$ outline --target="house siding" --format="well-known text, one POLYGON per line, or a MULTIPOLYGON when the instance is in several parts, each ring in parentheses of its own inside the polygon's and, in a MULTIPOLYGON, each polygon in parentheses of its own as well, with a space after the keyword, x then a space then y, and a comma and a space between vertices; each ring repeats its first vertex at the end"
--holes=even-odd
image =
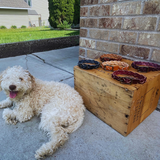
POLYGON ((28 10, 19 10, 13 9, 15 10, 9 9, 0 9, 0 26, 3 25, 7 27, 8 28, 9 28, 13 25, 14 25, 18 26, 16 27, 19 28, 23 25, 27 26, 28 28, 28 10))
POLYGON ((48 20, 49 16, 48 4, 48 0, 32 0, 32 4, 31 9, 36 11, 38 14, 39 15, 28 15, 29 21, 30 21, 34 24, 35 22, 36 26, 39 24, 38 19, 40 16, 42 21, 42 26, 43 24, 46 25, 47 25, 48 20))

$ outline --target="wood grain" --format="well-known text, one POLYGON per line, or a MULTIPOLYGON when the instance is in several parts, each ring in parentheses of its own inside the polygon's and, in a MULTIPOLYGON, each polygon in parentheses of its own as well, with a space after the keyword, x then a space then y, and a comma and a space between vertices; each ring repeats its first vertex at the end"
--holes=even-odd
MULTIPOLYGON (((101 68, 90 70, 86 70, 82 69, 75 65, 74 70, 74 76, 75 88, 80 94, 83 98, 86 108, 103 121, 109 125, 123 135, 126 136, 131 132, 147 117, 154 111, 157 105, 160 94, 160 71, 155 72, 143 73, 138 73, 143 75, 147 77, 147 80, 145 84, 134 84, 130 85, 126 84, 122 84, 118 81, 111 78, 112 71, 106 71, 101 68)), ((138 72, 130 66, 132 61, 125 59, 122 60, 130 65, 129 71, 138 72)), ((99 61, 101 60, 95 59, 99 61)))

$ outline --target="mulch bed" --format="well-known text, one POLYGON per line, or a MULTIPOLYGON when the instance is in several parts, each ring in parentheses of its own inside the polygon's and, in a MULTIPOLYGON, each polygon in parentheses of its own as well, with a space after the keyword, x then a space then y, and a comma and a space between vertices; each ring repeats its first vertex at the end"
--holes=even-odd
POLYGON ((68 37, 56 38, 49 39, 35 40, 31 41, 27 41, 14 43, 0 44, 0 58, 12 57, 22 55, 31 54, 31 53, 47 51, 51 50, 64 48, 68 47, 77 46, 79 45, 79 36, 72 36, 68 37))

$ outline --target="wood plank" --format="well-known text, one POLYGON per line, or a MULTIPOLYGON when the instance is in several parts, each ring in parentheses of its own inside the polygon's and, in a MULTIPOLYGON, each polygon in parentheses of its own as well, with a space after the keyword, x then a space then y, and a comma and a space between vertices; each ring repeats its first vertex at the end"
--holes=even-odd
POLYGON ((89 95, 78 87, 78 89, 75 85, 75 89, 81 94, 79 95, 83 95, 84 105, 85 103, 86 108, 99 118, 113 128, 125 136, 127 132, 128 118, 126 118, 124 114, 121 114, 115 110, 109 108, 105 105, 105 106, 100 103, 96 98, 97 97, 92 97, 91 99, 91 95, 89 95))
POLYGON ((146 84, 148 84, 147 86, 147 90, 145 94, 144 102, 142 112, 141 118, 141 122, 147 117, 156 109, 158 102, 160 94, 160 75, 157 76, 152 78, 154 79, 150 80, 152 81, 148 81, 150 82, 146 84))
POLYGON ((127 135, 133 131, 141 122, 141 115, 143 107, 144 99, 147 88, 147 83, 144 84, 144 85, 139 88, 139 89, 134 92, 133 100, 130 112, 129 124, 128 125, 127 135))
MULTIPOLYGON (((127 102, 131 102, 130 99, 133 95, 133 92, 136 88, 133 88, 134 90, 129 90, 128 87, 129 85, 121 84, 120 86, 115 84, 113 79, 111 78, 111 74, 109 78, 110 79, 113 81, 107 81, 108 79, 107 80, 102 78, 101 76, 96 76, 95 75, 90 73, 91 72, 86 72, 78 67, 76 65, 75 69, 75 73, 74 71, 75 78, 80 79, 82 81, 84 81, 89 84, 90 83, 92 83, 91 88, 94 88, 95 91, 99 90, 99 94, 105 96, 106 93, 115 97, 115 99, 123 100, 123 101, 127 102)), ((92 71, 97 73, 95 74, 97 75, 100 72, 98 71, 92 71)), ((80 83, 81 86, 83 86, 83 83, 80 83)), ((115 79, 116 83, 118 82, 115 79)), ((108 73, 110 74, 112 73, 108 73)))
POLYGON ((90 70, 86 70, 82 69, 77 66, 74 67, 75 88, 80 94, 83 98, 86 108, 103 121, 109 125, 123 135, 126 136, 138 126, 147 116, 153 112, 157 105, 160 94, 160 71, 144 73, 140 73, 136 70, 131 67, 132 61, 125 59, 122 60, 130 65, 129 70, 143 75, 147 77, 146 83, 142 84, 134 84, 130 85, 126 84, 122 84, 118 81, 113 79, 110 74, 114 73, 110 71, 106 71, 101 68, 90 70))
MULTIPOLYGON (((125 96, 125 97, 125 101, 120 100, 121 96, 125 95, 127 94, 119 94, 119 91, 127 93, 126 92, 123 88, 116 88, 116 91, 114 91, 115 86, 114 84, 110 85, 108 90, 104 88, 109 84, 102 85, 104 82, 104 80, 99 78, 95 79, 96 78, 92 75, 88 76, 85 72, 81 72, 80 70, 75 70, 75 88, 82 96, 86 106, 88 110, 89 110, 98 117, 105 122, 114 128, 119 132, 124 135, 127 133, 128 117, 129 112, 130 114, 130 108, 127 107, 131 105, 132 100, 132 96, 125 96), (98 84, 98 88, 96 85, 93 84, 98 84), (112 92, 110 92, 110 88, 111 88, 112 92), (126 100, 126 99, 128 99, 130 100, 126 100)), ((133 93, 131 92, 127 92, 129 95, 133 93)))

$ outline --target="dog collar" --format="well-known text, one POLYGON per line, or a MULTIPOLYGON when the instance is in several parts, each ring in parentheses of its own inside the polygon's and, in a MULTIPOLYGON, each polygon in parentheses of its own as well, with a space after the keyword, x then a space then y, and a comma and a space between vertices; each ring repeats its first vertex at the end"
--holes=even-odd
POLYGON ((102 62, 107 61, 121 61, 122 59, 122 57, 118 55, 114 54, 104 54, 100 56, 100 59, 102 62))
POLYGON ((138 61, 136 61, 132 63, 131 66, 141 72, 157 71, 159 71, 160 69, 160 65, 154 63, 146 62, 138 61), (139 66, 139 65, 143 65, 144 66, 139 66))
POLYGON ((102 68, 106 70, 112 71, 123 70, 128 70, 129 66, 130 65, 124 62, 116 61, 105 61, 107 62, 103 62, 101 65, 102 68))
POLYGON ((100 64, 98 61, 92 60, 81 60, 78 62, 78 66, 83 69, 88 69, 86 70, 90 69, 94 69, 99 68, 100 64), (89 63, 91 64, 88 64, 89 63), (92 66, 92 64, 93 64, 93 65, 92 66))
POLYGON ((117 80, 121 82, 121 83, 128 84, 137 84, 137 83, 141 84, 145 83, 147 78, 144 76, 140 74, 130 71, 115 71, 114 73, 113 71, 112 78, 117 80), (133 77, 120 77, 116 75, 128 75, 133 77))

